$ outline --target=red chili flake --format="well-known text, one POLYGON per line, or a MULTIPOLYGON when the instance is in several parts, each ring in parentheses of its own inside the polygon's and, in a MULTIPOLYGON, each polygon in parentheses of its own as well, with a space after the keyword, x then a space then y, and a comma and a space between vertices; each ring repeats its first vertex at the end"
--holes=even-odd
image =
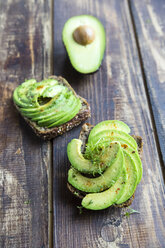
POLYGON ((43 86, 38 86, 36 89, 38 90, 43 88, 45 86, 41 85, 43 86))
POLYGON ((120 189, 121 188, 117 188, 116 192, 115 190, 116 194, 117 194, 120 189))
POLYGON ((128 145, 124 144, 120 145, 125 149, 129 146, 128 145))
POLYGON ((91 186, 91 182, 89 181, 87 181, 86 185, 90 187, 91 186))

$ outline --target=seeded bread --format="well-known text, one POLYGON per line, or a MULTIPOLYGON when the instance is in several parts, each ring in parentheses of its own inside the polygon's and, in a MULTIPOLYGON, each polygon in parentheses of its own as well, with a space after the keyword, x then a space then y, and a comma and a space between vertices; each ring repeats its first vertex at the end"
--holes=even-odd
MULTIPOLYGON (((86 144, 88 139, 89 134, 92 129, 94 126, 88 123, 85 123, 82 127, 79 137, 80 140, 82 140, 82 145, 81 149, 82 153, 84 153, 86 144)), ((86 193, 79 190, 73 187, 71 184, 67 183, 67 188, 68 186, 69 191, 77 197, 81 199, 83 199, 86 194, 86 193)), ((142 138, 140 136, 132 135, 132 137, 136 140, 138 147, 138 152, 140 156, 141 156, 143 149, 143 145, 142 138)), ((115 207, 120 207, 118 208, 126 207, 130 206, 132 203, 134 199, 134 193, 127 201, 121 204, 114 204, 115 207)))
POLYGON ((47 128, 38 126, 36 122, 34 122, 29 119, 25 117, 20 113, 19 108, 15 103, 15 106, 16 108, 25 120, 30 126, 36 134, 36 135, 45 140, 49 140, 54 138, 59 135, 61 135, 68 131, 77 126, 91 116, 90 111, 90 107, 88 103, 85 99, 78 95, 76 93, 66 80, 60 76, 59 77, 55 76, 51 76, 48 78, 54 78, 52 79, 58 80, 59 83, 65 86, 73 92, 73 94, 77 96, 81 100, 82 106, 79 112, 74 118, 58 127, 47 128))

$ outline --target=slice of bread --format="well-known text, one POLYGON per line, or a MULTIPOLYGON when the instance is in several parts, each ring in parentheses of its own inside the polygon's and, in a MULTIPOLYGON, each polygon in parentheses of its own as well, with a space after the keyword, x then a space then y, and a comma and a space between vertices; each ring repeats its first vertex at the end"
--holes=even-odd
POLYGON ((66 80, 60 76, 52 76, 48 77, 57 80, 60 84, 65 86, 70 90, 72 91, 74 95, 78 97, 81 101, 82 105, 80 110, 79 112, 74 118, 67 122, 61 125, 56 127, 48 128, 38 126, 36 122, 34 122, 27 118, 23 116, 20 112, 19 108, 15 103, 15 106, 21 115, 30 126, 36 134, 36 135, 45 140, 49 140, 54 138, 59 135, 61 135, 66 132, 77 126, 91 116, 90 109, 90 107, 88 103, 85 99, 78 95, 76 93, 74 90, 66 80))
MULTIPOLYGON (((82 140, 82 145, 81 150, 83 154, 85 151, 86 144, 88 140, 88 137, 90 132, 94 126, 88 123, 85 123, 82 127, 79 137, 80 140, 82 140)), ((83 199, 86 194, 86 193, 79 190, 73 187, 71 184, 67 183, 67 188, 68 186, 69 191, 77 197, 81 199, 83 199)), ((134 139, 135 139, 138 146, 138 152, 141 157, 143 149, 143 145, 142 138, 140 136, 132 135, 134 139)), ((113 206, 122 208, 123 207, 127 207, 131 205, 134 199, 134 193, 127 201, 121 204, 114 204, 113 206)))

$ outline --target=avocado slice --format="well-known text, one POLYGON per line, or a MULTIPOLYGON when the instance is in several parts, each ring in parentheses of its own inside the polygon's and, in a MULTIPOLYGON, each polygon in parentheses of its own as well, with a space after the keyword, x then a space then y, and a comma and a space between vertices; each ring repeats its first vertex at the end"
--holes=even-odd
POLYGON ((78 171, 73 168, 70 169, 68 173, 68 181, 71 185, 80 190, 86 192, 100 192, 110 187, 116 182, 120 175, 122 171, 124 164, 124 158, 123 153, 119 144, 119 149, 115 160, 113 160, 113 162, 99 177, 91 178, 84 176, 78 171))
POLYGON ((22 112, 24 116, 27 116, 27 114, 29 118, 32 118, 32 121, 37 121, 45 119, 52 115, 52 112, 57 109, 62 105, 60 104, 66 105, 66 101, 67 101, 64 96, 64 93, 65 95, 67 89, 64 90, 66 91, 63 91, 59 94, 54 97, 48 102, 46 104, 42 105, 41 106, 37 108, 33 108, 25 109, 26 108, 21 109, 21 113, 22 112))
POLYGON ((114 143, 110 143, 108 147, 102 148, 101 151, 99 149, 99 154, 95 153, 97 152, 92 153, 92 155, 90 158, 90 160, 85 158, 81 152, 82 141, 79 139, 72 139, 70 143, 68 144, 67 148, 67 152, 68 158, 72 166, 80 172, 86 174, 93 174, 91 175, 99 174, 105 170, 105 168, 110 166, 114 161, 120 149, 120 144, 116 142, 114 143), (99 156, 99 161, 98 159, 99 156))
POLYGON ((88 194, 83 198, 82 202, 82 206, 88 209, 95 210, 101 210, 106 208, 114 204, 120 204, 127 201, 133 194, 136 188, 137 183, 138 179, 136 167, 133 161, 129 155, 124 151, 124 159, 125 161, 124 168, 119 178, 114 185, 107 190, 103 192, 99 193, 88 194))
POLYGON ((29 107, 29 99, 27 99, 26 95, 29 89, 29 87, 35 83, 36 83, 36 80, 35 79, 32 79, 28 80, 23 83, 17 87, 14 91, 13 95, 13 99, 16 105, 18 105, 20 107, 29 107))
POLYGON ((127 201, 133 194, 134 193, 138 182, 138 178, 137 169, 135 164, 133 160, 129 154, 124 151, 123 150, 125 163, 126 170, 128 177, 128 179, 126 183, 125 188, 120 198, 114 203, 119 204, 120 204, 127 201))
MULTIPOLYGON (((129 146, 127 141, 122 139, 118 137, 113 137, 113 139, 118 141, 119 143, 120 141, 121 146, 124 151, 130 155, 135 164, 137 171, 138 179, 138 183, 140 182, 142 177, 143 171, 142 163, 137 150, 136 148, 131 148, 133 147, 129 146)), ((103 144, 108 146, 110 143, 111 141, 112 143, 112 138, 106 138, 108 137, 98 140, 103 144)), ((93 142, 97 142, 97 140, 93 140, 93 142)))
POLYGON ((86 195, 83 199, 81 203, 84 208, 92 210, 100 210, 105 209, 116 203, 120 197, 121 197, 126 185, 127 181, 127 176, 125 167, 124 166, 121 174, 115 184, 107 190, 100 193, 91 193, 86 195))
POLYGON ((91 73, 97 70, 100 66, 104 55, 106 39, 105 36, 105 31, 103 26, 99 20, 96 17, 88 15, 81 15, 72 17, 65 23, 62 34, 62 38, 72 65, 78 72, 86 74, 87 73, 91 73))
POLYGON ((131 149, 133 148, 127 146, 127 147, 124 148, 125 153, 128 153, 134 162, 137 170, 138 179, 137 183, 138 183, 140 182, 142 177, 143 171, 142 163, 138 153, 135 149, 131 149))
POLYGON ((92 138, 96 136, 96 134, 100 133, 101 131, 108 130, 112 130, 110 129, 122 131, 127 133, 128 134, 130 133, 130 129, 124 122, 116 120, 105 120, 107 121, 103 121, 97 124, 91 131, 89 135, 88 141, 92 140, 92 138))
MULTIPOLYGON (((51 111, 52 115, 41 119, 40 118, 38 119, 37 117, 36 121, 37 120, 39 125, 42 126, 47 125, 47 126, 51 124, 64 116, 65 116, 67 111, 70 111, 73 105, 75 106, 75 101, 77 104, 77 99, 76 99, 73 94, 69 99, 65 99, 65 97, 62 102, 61 102, 53 108, 51 108, 50 113, 51 111)), ((33 118, 32 120, 34 120, 33 118)))
POLYGON ((35 78, 30 80, 26 81, 16 88, 13 94, 13 99, 15 103, 19 108, 21 114, 37 124, 39 126, 46 127, 48 128, 61 125, 67 122, 73 118, 79 111, 81 107, 81 102, 80 98, 76 95, 74 91, 69 89, 66 85, 61 84, 58 80, 52 79, 47 79, 40 82, 36 82, 35 78))
POLYGON ((58 120, 49 125, 48 128, 55 126, 59 126, 71 120, 79 111, 81 107, 81 102, 79 98, 77 98, 76 101, 69 110, 65 111, 64 115, 58 120))
POLYGON ((120 146, 125 147, 129 146, 137 150, 137 144, 133 137, 126 133, 125 132, 111 129, 112 130, 104 130, 96 134, 91 140, 90 136, 88 139, 88 143, 94 143, 94 144, 98 142, 111 141, 118 141, 120 142, 122 140, 125 142, 120 146))

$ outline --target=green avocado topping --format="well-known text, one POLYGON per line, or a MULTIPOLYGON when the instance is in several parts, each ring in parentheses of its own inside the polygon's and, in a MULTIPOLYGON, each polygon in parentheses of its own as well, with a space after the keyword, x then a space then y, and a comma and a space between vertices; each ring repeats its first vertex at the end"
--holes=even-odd
POLYGON ((137 149, 137 144, 133 137, 128 134, 130 131, 129 127, 123 122, 115 120, 112 121, 108 120, 100 123, 95 126, 90 133, 84 154, 81 150, 82 141, 78 139, 73 139, 68 145, 67 151, 68 157, 72 167, 68 170, 68 182, 76 189, 86 193, 82 201, 82 207, 93 210, 99 210, 104 209, 114 204, 121 204, 127 201, 134 193, 138 184, 142 177, 142 164, 137 149))
POLYGON ((81 102, 74 92, 69 89, 64 85, 58 82, 58 80, 52 79, 46 79, 38 83, 35 79, 31 79, 26 81, 20 85, 16 88, 13 94, 13 99, 15 103, 19 109, 22 115, 27 118, 36 123, 39 127, 50 128, 61 125, 71 120, 79 111, 81 107, 81 102))

